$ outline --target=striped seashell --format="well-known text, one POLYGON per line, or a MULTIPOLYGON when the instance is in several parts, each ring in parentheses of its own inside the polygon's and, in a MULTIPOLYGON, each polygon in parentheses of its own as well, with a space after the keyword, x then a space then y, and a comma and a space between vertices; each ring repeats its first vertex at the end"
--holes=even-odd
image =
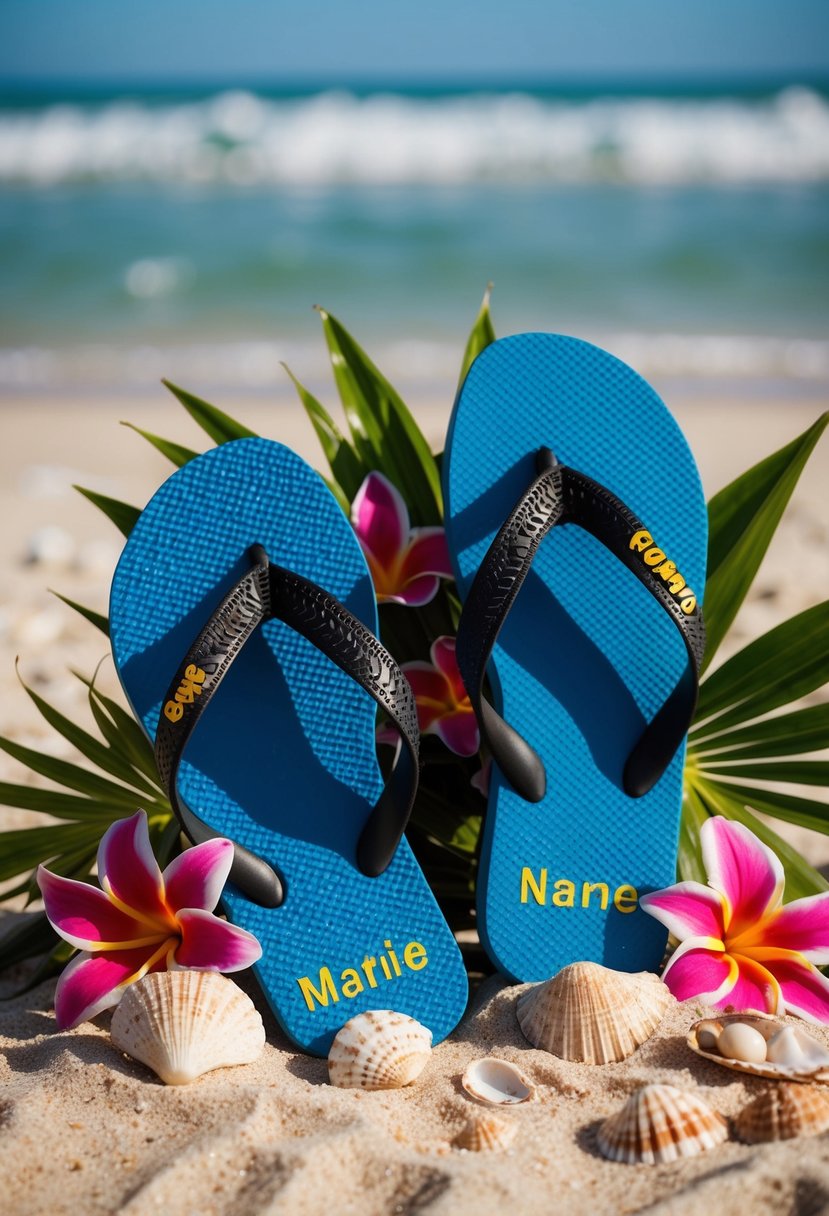
POLYGON ((597 1145, 601 1154, 608 1159, 633 1164, 638 1163, 661 1164, 695 1156, 727 1139, 728 1131, 726 1120, 694 1094, 669 1085, 651 1083, 633 1094, 619 1112, 605 1120, 598 1130, 597 1145))
POLYGON ((506 1149, 514 1141, 518 1129, 515 1124, 486 1111, 476 1111, 453 1140, 452 1144, 459 1149, 475 1152, 484 1151, 500 1151, 506 1149))
POLYGON ((675 999, 659 978, 650 972, 622 973, 591 962, 578 962, 566 966, 551 979, 528 990, 517 1001, 517 1016, 522 1032, 531 1044, 567 1060, 596 1064, 615 1062, 624 1059, 649 1038, 675 999))
POLYGON ((773 1016, 746 1012, 705 1018, 693 1023, 688 1032, 687 1044, 697 1054, 724 1067, 772 1080, 785 1081, 829 1081, 829 1050, 799 1025, 793 1025, 773 1016), (747 1058, 753 1053, 741 1050, 741 1040, 734 1032, 742 1030, 754 1032, 752 1042, 759 1036, 765 1041, 765 1059, 747 1058))
POLYGON ((124 1052, 148 1066, 168 1085, 185 1084, 214 1069, 253 1062, 261 1052, 266 1040, 262 1019, 248 996, 233 982, 219 972, 180 970, 148 974, 128 987, 112 1016, 111 1035, 113 1043, 124 1052))
POLYGON ((430 1056, 432 1037, 431 1031, 407 1015, 390 1010, 374 1010, 357 1015, 345 1023, 334 1038, 328 1056, 329 1078, 331 1084, 338 1087, 377 1090, 400 1088, 412 1083, 424 1069, 430 1056))
POLYGON ((790 1082, 785 1082, 767 1088, 742 1110, 734 1121, 734 1128, 739 1139, 749 1144, 756 1144, 818 1134, 829 1129, 829 1096, 821 1088, 790 1082))

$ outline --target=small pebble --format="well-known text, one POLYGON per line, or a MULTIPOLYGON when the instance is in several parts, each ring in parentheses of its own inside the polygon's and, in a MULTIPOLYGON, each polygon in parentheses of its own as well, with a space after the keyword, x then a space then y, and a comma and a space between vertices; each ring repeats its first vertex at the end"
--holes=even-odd
POLYGON ((766 1042, 760 1032, 750 1026, 743 1023, 735 1022, 727 1025, 720 1033, 717 1044, 719 1052, 725 1057, 747 1063, 761 1063, 766 1060, 767 1050, 766 1042))

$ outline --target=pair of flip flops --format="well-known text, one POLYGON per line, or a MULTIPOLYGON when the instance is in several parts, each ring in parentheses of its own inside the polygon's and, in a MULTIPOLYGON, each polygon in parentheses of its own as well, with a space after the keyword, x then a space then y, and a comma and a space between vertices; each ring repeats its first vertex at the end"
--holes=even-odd
MULTIPOLYGON (((666 932, 638 909, 638 895, 672 881, 676 856, 684 735, 693 704, 703 634, 698 600, 704 580, 706 513, 693 459, 673 419, 649 385, 611 355, 576 339, 529 333, 494 343, 475 360, 454 408, 444 463, 447 538, 464 607, 457 645, 459 664, 493 762, 479 876, 480 937, 497 966, 518 980, 544 979, 573 959, 594 959, 628 971, 658 966, 666 932)), ((412 1015, 441 1040, 460 1020, 468 985, 457 945, 403 836, 417 781, 417 720, 411 689, 378 638, 376 604, 368 568, 350 524, 320 477, 287 447, 257 438, 217 447, 178 470, 149 501, 129 539, 113 580, 110 615, 114 657, 127 696, 151 738, 174 808, 191 840, 219 834, 234 840, 237 858, 222 902, 230 919, 255 933, 265 947, 256 975, 285 1033, 304 1049, 323 1055, 340 1025, 366 1008, 392 1008, 412 1015), (384 783, 375 754, 375 714, 379 702, 402 735, 396 765, 384 783)))

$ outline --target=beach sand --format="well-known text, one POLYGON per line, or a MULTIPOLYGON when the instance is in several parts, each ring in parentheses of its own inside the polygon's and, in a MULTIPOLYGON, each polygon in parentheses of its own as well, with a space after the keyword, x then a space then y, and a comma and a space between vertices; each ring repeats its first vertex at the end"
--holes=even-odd
MULTIPOLYGON (((326 1084, 326 1063, 295 1054, 267 1016, 268 1044, 258 1063, 206 1076, 187 1088, 164 1088, 144 1067, 123 1057, 108 1040, 108 1014, 65 1034, 55 1033, 52 980, 0 1006, 0 1209, 19 1216, 47 1213, 245 1214, 262 1212, 323 1213, 493 1213, 514 1212, 703 1214, 829 1213, 829 1140, 822 1138, 751 1148, 732 1142, 688 1162, 654 1167, 608 1164, 595 1151, 595 1126, 644 1081, 666 1081, 699 1091, 722 1115, 733 1116, 762 1083, 694 1058, 683 1043, 687 1027, 698 1013, 694 1005, 678 1006, 649 1041, 624 1063, 599 1067, 568 1063, 528 1047, 514 1021, 515 989, 497 990, 490 980, 477 998, 481 1005, 433 1055, 424 1076, 404 1090, 373 1094, 338 1090, 326 1084), (539 1101, 507 1112, 519 1132, 505 1153, 465 1154, 449 1144, 473 1108, 458 1082, 468 1060, 488 1053, 515 1061, 539 1087, 539 1101)), ((48 587, 103 612, 121 538, 111 524, 70 488, 74 482, 141 506, 171 467, 137 435, 117 425, 119 417, 198 449, 208 445, 194 424, 160 388, 156 398, 111 403, 23 400, 0 403, 3 433, 0 449, 0 691, 0 734, 65 757, 72 753, 40 718, 15 677, 15 656, 28 683, 67 714, 88 726, 85 689, 69 669, 88 675, 102 659, 101 686, 116 690, 104 636, 49 594, 48 587)), ((722 655, 825 597, 829 576, 827 492, 829 440, 814 454, 722 655)), ((821 411, 786 396, 749 402, 712 396, 703 385, 671 404, 696 454, 708 494, 803 431, 821 411)), ((274 403, 222 400, 222 408, 321 465, 316 440, 299 406, 282 396, 274 403)), ((829 838, 776 826, 818 866, 829 866, 829 838)), ((447 415, 446 405, 423 403, 417 414, 430 440, 439 446, 447 415)), ((18 827, 34 820, 26 813, 0 807, 0 827, 18 827)), ((0 755, 0 780, 24 780, 24 769, 0 755)), ((22 913, 8 906, 0 910, 0 932, 22 913)), ((11 992, 20 973, 0 980, 0 991, 11 992)))

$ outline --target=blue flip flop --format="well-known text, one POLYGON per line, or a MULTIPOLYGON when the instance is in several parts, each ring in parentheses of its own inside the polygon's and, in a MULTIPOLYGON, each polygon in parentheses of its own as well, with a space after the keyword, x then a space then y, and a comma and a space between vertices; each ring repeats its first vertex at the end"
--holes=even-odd
POLYGON ((543 980, 571 961, 592 960, 625 971, 657 968, 664 953, 667 932, 639 908, 639 895, 674 882, 681 802, 685 735, 695 706, 704 635, 700 602, 705 578, 707 515, 698 472, 681 432, 659 397, 631 368, 597 347, 570 337, 533 333, 498 340, 483 351, 469 370, 452 414, 443 467, 447 537, 464 606, 456 644, 459 666, 494 760, 478 881, 478 918, 482 941, 497 967, 523 982, 543 980))
POLYGON ((160 772, 186 832, 194 842, 220 834, 235 842, 235 861, 222 903, 229 919, 258 936, 264 953, 254 971, 275 1014, 290 1039, 310 1053, 325 1054, 335 1033, 347 1019, 367 1009, 392 1008, 418 1019, 440 1041, 458 1022, 467 1001, 467 978, 456 943, 402 834, 417 785, 417 719, 411 689, 376 635, 377 615, 370 575, 353 529, 320 477, 288 448, 265 439, 244 439, 217 447, 182 467, 158 490, 134 526, 114 576, 109 611, 115 665, 133 710, 153 741, 160 772), (375 754, 376 702, 397 723, 404 741, 385 787, 375 754))

